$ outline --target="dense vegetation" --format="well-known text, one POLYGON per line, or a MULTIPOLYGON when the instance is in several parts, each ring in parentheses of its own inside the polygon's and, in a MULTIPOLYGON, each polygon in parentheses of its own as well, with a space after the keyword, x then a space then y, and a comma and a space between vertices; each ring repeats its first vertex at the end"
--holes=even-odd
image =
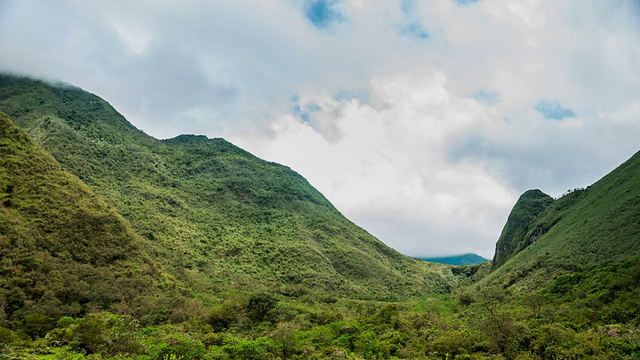
MULTIPOLYGON (((640 151, 599 181, 585 189, 577 189, 554 201, 549 202, 544 209, 525 222, 524 229, 513 232, 522 234, 519 249, 508 261, 494 271, 481 282, 483 286, 491 283, 527 289, 537 289, 559 276, 572 273, 584 273, 601 267, 624 262, 635 256, 640 255, 640 151)), ((514 210, 523 211, 517 203, 514 210)), ((513 224, 506 223, 505 230, 513 224)), ((538 199, 546 199, 541 194, 538 199)))
POLYGON ((138 239, 124 219, 92 193, 80 180, 64 171, 59 164, 12 124, 6 115, 0 111, 0 319, 13 327, 23 328, 29 336, 43 336, 63 316, 83 316, 92 311, 108 310, 118 313, 127 312, 142 318, 150 315, 148 303, 141 302, 156 300, 159 295, 175 285, 140 248, 138 239))
POLYGON ((64 168, 84 181, 98 195, 130 222, 135 232, 143 237, 143 248, 155 259, 159 260, 171 274, 203 293, 233 290, 263 290, 279 287, 283 293, 303 292, 308 289, 339 294, 387 298, 430 292, 446 292, 456 283, 453 275, 445 268, 407 257, 390 248, 342 216, 327 200, 302 177, 287 167, 263 161, 221 139, 208 139, 204 136, 184 135, 168 140, 157 140, 136 129, 102 99, 76 88, 9 76, 0 76, 0 108, 12 117, 16 124, 57 159, 64 168))
POLYGON ((538 190, 525 193, 515 206, 496 247, 501 261, 467 266, 435 265, 400 255, 342 217, 325 198, 296 173, 283 166, 262 161, 223 140, 190 135, 160 141, 139 132, 104 101, 79 89, 0 75, 0 110, 10 113, 21 131, 5 116, 0 116, 0 358, 77 359, 123 358, 140 359, 372 359, 379 358, 444 359, 639 359, 640 351, 640 153, 588 189, 577 190, 555 201, 538 190))

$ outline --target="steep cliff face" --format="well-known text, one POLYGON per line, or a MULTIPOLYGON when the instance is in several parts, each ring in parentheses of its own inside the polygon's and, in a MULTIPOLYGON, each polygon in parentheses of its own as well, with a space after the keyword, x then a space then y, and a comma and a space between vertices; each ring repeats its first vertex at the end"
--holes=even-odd
POLYGON ((553 198, 539 190, 535 189, 524 192, 514 206, 503 229, 500 237, 497 243, 492 265, 492 269, 496 269, 517 253, 533 243, 549 230, 535 225, 538 215, 544 211, 554 200, 553 198))

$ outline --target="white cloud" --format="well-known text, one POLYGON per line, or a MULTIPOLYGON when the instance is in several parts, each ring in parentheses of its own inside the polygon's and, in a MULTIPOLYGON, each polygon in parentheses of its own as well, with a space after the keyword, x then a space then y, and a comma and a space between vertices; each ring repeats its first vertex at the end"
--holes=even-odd
POLYGON ((155 2, 151 7, 147 1, 65 1, 7 0, 0 2, 0 41, 3 45, 0 69, 67 81, 103 96, 139 128, 161 138, 189 132, 227 137, 260 156, 289 165, 303 174, 347 215, 391 245, 411 255, 430 255, 474 251, 489 257, 509 210, 519 193, 533 186, 557 196, 569 188, 587 186, 637 151, 640 81, 640 7, 636 1, 599 1, 481 0, 461 6, 454 0, 414 1, 383 1, 341 0, 332 5, 332 20, 317 28, 305 15, 305 0, 263 0, 155 2), (543 103, 572 116, 544 116, 537 109, 543 103))
POLYGON ((482 166, 466 161, 452 163, 448 157, 448 147, 452 140, 484 126, 491 126, 491 120, 482 105, 474 100, 455 97, 446 88, 446 78, 436 70, 422 76, 409 76, 405 74, 374 79, 371 87, 372 95, 379 103, 378 109, 354 99, 340 102, 321 96, 309 99, 323 109, 311 115, 310 123, 289 115, 280 118, 273 126, 274 137, 257 147, 255 140, 243 141, 242 135, 229 137, 241 145, 269 159, 278 159, 304 174, 348 216, 401 251, 415 255, 444 255, 462 251, 473 251, 490 257, 495 239, 505 221, 503 214, 508 211, 517 195, 482 166), (330 121, 336 135, 324 136, 322 127, 314 127, 316 118, 320 118, 324 127, 330 121), (420 230, 413 232, 401 231, 401 226, 420 230))

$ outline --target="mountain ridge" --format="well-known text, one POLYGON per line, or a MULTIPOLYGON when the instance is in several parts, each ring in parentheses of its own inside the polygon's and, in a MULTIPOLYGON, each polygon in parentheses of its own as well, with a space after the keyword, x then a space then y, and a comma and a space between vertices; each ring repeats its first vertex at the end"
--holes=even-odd
MULTIPOLYGON (((520 284, 526 287, 538 288, 560 275, 575 272, 589 271, 596 268, 627 261, 640 254, 640 152, 637 153, 592 185, 584 189, 577 189, 556 200, 549 201, 542 192, 537 194, 537 199, 546 199, 542 210, 529 215, 528 221, 520 223, 519 227, 507 222, 505 230, 512 226, 521 237, 511 237, 512 244, 517 244, 510 256, 501 264, 494 261, 491 274, 485 278, 484 282, 506 281, 509 286, 520 284)), ((517 202, 513 209, 519 213, 523 209, 517 202)))
POLYGON ((4 113, 0 112, 0 199, 0 307, 1 317, 16 321, 38 315, 41 323, 35 331, 39 334, 51 329, 60 316, 82 316, 90 311, 107 310, 135 313, 142 318, 150 314, 151 310, 140 305, 162 292, 170 294, 176 285, 149 256, 142 251, 139 238, 120 215, 100 199, 76 177, 64 171, 60 164, 18 129, 4 113))
POLYGON ((0 353, 11 358, 257 359, 348 358, 478 359, 635 358, 639 355, 640 266, 640 151, 587 189, 579 189, 555 200, 538 190, 527 191, 519 198, 496 244, 496 261, 467 266, 438 265, 400 255, 339 214, 327 199, 290 168, 262 160, 224 140, 195 135, 159 140, 140 132, 102 100, 75 87, 56 88, 42 82, 0 75, 0 107, 16 115, 20 130, 0 114, 0 324, 0 353))
POLYGON ((232 288, 273 288, 274 283, 284 292, 288 288, 308 288, 344 294, 392 296, 449 291, 457 281, 448 270, 407 257, 388 247, 341 215, 330 202, 301 176, 287 167, 264 161, 222 139, 209 139, 203 136, 181 135, 171 139, 157 140, 138 130, 104 101, 77 88, 52 86, 40 81, 3 75, 0 79, 0 107, 14 117, 18 125, 52 154, 64 168, 81 179, 131 223, 134 231, 142 236, 144 248, 152 257, 161 261, 170 273, 204 291, 217 291, 232 288))
POLYGON ((492 262, 492 269, 496 269, 504 263, 515 254, 529 245, 539 238, 545 232, 545 229, 538 227, 531 233, 535 224, 536 217, 550 205, 555 199, 537 189, 527 191, 520 196, 510 213, 506 223, 496 244, 494 256, 492 262))

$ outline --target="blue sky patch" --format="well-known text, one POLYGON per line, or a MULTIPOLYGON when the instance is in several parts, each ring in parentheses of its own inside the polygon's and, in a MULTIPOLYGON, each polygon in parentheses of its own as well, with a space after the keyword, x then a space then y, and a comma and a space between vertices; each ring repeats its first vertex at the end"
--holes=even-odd
POLYGON ((427 32, 425 28, 420 21, 418 21, 415 14, 417 10, 417 5, 415 0, 401 0, 400 6, 405 16, 405 22, 400 25, 399 29, 402 34, 409 37, 413 37, 419 39, 427 39, 432 36, 427 32))
POLYGON ((313 25, 319 28, 325 28, 331 25, 333 22, 338 21, 342 18, 341 13, 336 9, 335 5, 337 1, 335 0, 307 0, 305 7, 305 15, 313 25))
POLYGON ((415 0, 402 0, 401 3, 401 8, 404 14, 410 14, 413 10, 415 7, 415 0))
POLYGON ((299 103, 299 96, 295 95, 291 97, 293 105, 293 114, 299 117, 303 122, 310 123, 312 122, 311 115, 312 113, 317 112, 323 110, 320 106, 314 103, 311 103, 303 107, 299 103))
POLYGON ((416 22, 412 22, 406 26, 402 29, 402 32, 406 35, 420 39, 427 39, 431 37, 431 36, 424 28, 420 23, 416 22))
POLYGON ((480 0, 454 0, 458 5, 462 5, 463 6, 475 3, 479 1, 480 0))
MULTIPOLYGON (((361 103, 368 103, 370 99, 371 94, 367 91, 363 90, 341 90, 333 94, 333 99, 339 102, 343 103, 348 102, 352 100, 355 100, 361 103)), ((337 114, 339 110, 335 108, 334 113, 337 114)))
POLYGON ((557 101, 541 101, 536 105, 535 109, 540 113, 547 119, 562 121, 566 118, 576 116, 575 112, 571 109, 563 106, 557 101))
POLYGON ((473 95, 475 99, 485 104, 489 105, 493 105, 497 104, 500 100, 500 94, 494 91, 488 90, 481 90, 477 92, 473 95))

